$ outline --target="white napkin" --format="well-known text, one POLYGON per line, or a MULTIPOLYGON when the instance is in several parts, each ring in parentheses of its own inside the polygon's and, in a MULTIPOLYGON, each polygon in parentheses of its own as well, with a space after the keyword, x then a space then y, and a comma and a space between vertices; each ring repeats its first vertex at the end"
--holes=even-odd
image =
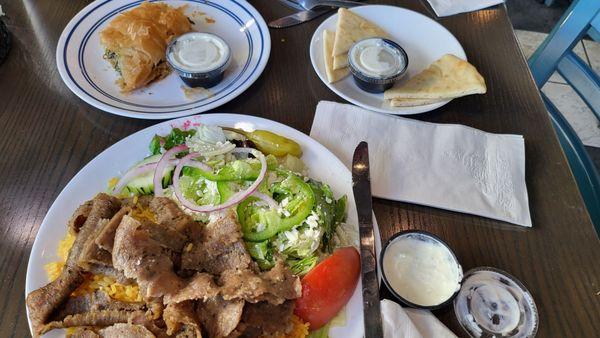
POLYGON ((520 135, 503 135, 486 133, 476 129, 460 125, 429 123, 371 112, 356 106, 325 101, 320 101, 317 107, 310 135, 334 153, 346 165, 350 168, 354 151, 360 140, 369 142, 372 192, 377 197, 413 203, 492 218, 528 227, 532 227, 525 181, 525 164, 524 141, 520 135))
POLYGON ((433 9, 439 17, 449 16, 460 13, 469 12, 489 7, 494 5, 499 4, 504 2, 504 0, 428 0, 428 1, 433 9))
POLYGON ((381 301, 381 309, 383 325, 384 338, 455 338, 457 337, 429 311, 407 308, 403 308, 398 304, 392 301, 385 299, 381 301))

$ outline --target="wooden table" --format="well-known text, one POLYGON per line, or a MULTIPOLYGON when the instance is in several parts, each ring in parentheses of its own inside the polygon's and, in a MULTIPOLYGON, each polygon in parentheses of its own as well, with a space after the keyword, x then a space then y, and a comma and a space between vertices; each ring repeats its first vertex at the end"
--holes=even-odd
MULTIPOLYGON (((423 229, 438 234, 454 248, 465 270, 478 266, 492 266, 511 272, 528 287, 537 303, 540 318, 539 337, 594 337, 600 332, 600 245, 523 57, 519 49, 504 7, 490 9, 438 20, 462 42, 470 61, 482 72, 488 86, 488 94, 457 99, 440 109, 415 117, 426 121, 463 124, 489 132, 522 134, 525 138, 527 183, 534 228, 528 229, 478 217, 409 204, 380 200, 373 202, 384 241, 400 229, 423 229)), ((46 212, 60 191, 83 166, 101 151, 122 138, 157 122, 118 117, 93 108, 72 94, 62 82, 56 69, 55 50, 60 33, 67 23, 88 2, 80 0, 2 1, 7 16, 5 20, 13 34, 13 48, 7 61, 0 66, 0 174, 0 337, 23 337, 28 335, 24 298, 24 286, 28 257, 38 228, 46 212)), ((260 79, 243 94, 217 110, 261 116, 281 122, 308 133, 317 102, 324 99, 343 102, 320 81, 310 65, 308 47, 313 32, 324 17, 303 25, 283 30, 271 30, 272 49, 269 63, 260 79)), ((291 11, 271 0, 254 0, 254 4, 268 22, 291 11)), ((451 308, 435 313, 456 333, 464 337, 451 308)), ((378 1, 393 3, 427 14, 425 7, 416 1, 378 1)))

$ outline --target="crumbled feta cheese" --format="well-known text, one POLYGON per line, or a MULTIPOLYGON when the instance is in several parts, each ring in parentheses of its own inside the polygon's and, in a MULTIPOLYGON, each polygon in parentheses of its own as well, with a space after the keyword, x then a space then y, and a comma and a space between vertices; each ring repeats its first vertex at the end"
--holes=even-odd
POLYGON ((235 145, 227 140, 221 128, 217 126, 201 125, 196 128, 196 134, 186 137, 186 145, 193 151, 203 153, 203 154, 220 151, 227 152, 235 148, 235 145))
POLYGON ((311 228, 319 228, 319 222, 318 224, 319 218, 319 216, 313 211, 312 210, 311 215, 309 215, 305 221, 306 224, 311 228))
POLYGON ((297 241, 299 237, 298 231, 295 227, 294 229, 288 231, 284 233, 288 241, 293 243, 297 241))
POLYGON ((333 201, 328 197, 326 197, 325 200, 327 204, 331 204, 333 201))

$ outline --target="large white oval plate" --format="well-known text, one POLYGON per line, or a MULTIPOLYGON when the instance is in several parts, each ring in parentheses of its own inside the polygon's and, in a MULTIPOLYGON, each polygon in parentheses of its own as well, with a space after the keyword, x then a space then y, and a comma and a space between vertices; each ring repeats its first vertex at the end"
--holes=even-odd
MULTIPOLYGON (((445 54, 453 54, 458 57, 466 60, 466 55, 460 43, 448 30, 438 23, 419 13, 399 7, 382 5, 369 5, 352 8, 350 10, 375 23, 391 35, 392 39, 403 47, 408 55, 409 60, 407 73, 403 79, 405 80, 419 73, 445 54)), ((310 44, 310 57, 314 69, 322 81, 335 93, 350 102, 370 110, 389 114, 406 115, 427 112, 447 104, 450 100, 433 104, 411 107, 392 107, 383 98, 383 94, 372 94, 359 89, 354 82, 351 75, 331 85, 327 80, 324 63, 322 34, 325 29, 335 32, 338 15, 334 14, 326 20, 316 29, 310 44)))
POLYGON ((183 83, 174 72, 165 78, 128 94, 121 93, 115 82, 119 76, 107 61, 103 59, 104 49, 100 44, 99 33, 115 16, 140 4, 143 0, 96 0, 87 6, 74 17, 64 29, 59 40, 56 53, 58 70, 63 80, 70 90, 89 104, 110 113, 129 117, 147 119, 168 119, 203 112, 217 107, 233 99, 249 87, 260 75, 264 69, 269 57, 271 44, 269 31, 263 18, 246 0, 174 0, 162 1, 176 7, 187 5, 186 14, 195 22, 194 30, 213 33, 219 35, 230 45, 233 58, 222 82, 210 89, 210 95, 205 92, 183 92, 183 83))
MULTIPOLYGON (((120 175, 136 162, 148 154, 148 143, 155 134, 167 134, 173 126, 189 125, 197 122, 208 124, 240 128, 247 130, 264 129, 283 135, 298 142, 303 150, 302 158, 308 167, 310 177, 317 179, 330 185, 336 197, 348 195, 348 224, 355 224, 358 232, 356 208, 353 195, 351 173, 338 158, 323 146, 305 134, 283 124, 257 117, 233 114, 208 114, 163 122, 140 131, 125 138, 102 152, 80 170, 61 192, 50 208, 41 225, 32 248, 28 265, 25 290, 26 294, 48 283, 48 279, 44 268, 45 264, 58 260, 56 253, 59 241, 66 235, 66 223, 76 208, 85 201, 90 199, 99 192, 106 190, 108 181, 113 177, 120 175)), ((351 338, 351 337, 362 338, 364 333, 361 285, 360 280, 351 299, 346 307, 345 326, 331 328, 329 337, 351 338)), ((377 256, 381 250, 381 243, 379 231, 374 217, 377 256)), ((48 333, 43 337, 64 337, 64 331, 55 330, 48 333)))

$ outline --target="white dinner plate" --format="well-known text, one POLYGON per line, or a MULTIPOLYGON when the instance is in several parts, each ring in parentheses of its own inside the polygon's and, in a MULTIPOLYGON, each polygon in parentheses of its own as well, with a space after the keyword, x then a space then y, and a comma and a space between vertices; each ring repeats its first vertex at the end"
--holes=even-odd
POLYGON ((260 75, 264 69, 269 58, 271 43, 268 28, 260 14, 245 0, 175 0, 161 1, 176 7, 186 5, 186 14, 194 23, 193 30, 217 34, 231 46, 232 61, 222 81, 208 92, 197 91, 184 93, 182 80, 173 72, 165 78, 154 82, 145 87, 126 94, 121 93, 115 82, 119 76, 107 61, 103 59, 104 49, 100 44, 99 33, 116 16, 139 5, 142 0, 96 0, 87 6, 74 17, 65 28, 59 40, 56 53, 58 70, 67 87, 83 100, 95 107, 110 113, 129 117, 147 119, 168 119, 203 112, 217 107, 233 99, 249 87, 260 75))
MULTIPOLYGON (((345 194, 348 198, 348 208, 347 223, 355 225, 358 232, 358 221, 352 189, 352 180, 350 172, 339 159, 323 146, 308 136, 292 128, 276 122, 261 118, 234 114, 209 114, 168 121, 147 128, 127 137, 108 148, 83 167, 65 187, 51 206, 42 223, 32 248, 28 265, 25 290, 26 294, 48 283, 48 279, 44 268, 45 264, 59 260, 56 253, 59 241, 65 237, 67 230, 66 223, 77 207, 97 194, 107 189, 107 183, 112 177, 119 176, 135 163, 148 155, 148 144, 155 134, 165 135, 175 126, 191 125, 196 122, 208 124, 240 128, 247 130, 264 129, 280 134, 296 141, 301 145, 303 152, 302 158, 309 169, 309 176, 330 185, 336 198, 345 194)), ((346 307, 345 326, 335 327, 330 330, 330 337, 349 338, 362 338, 364 330, 363 320, 361 284, 360 280, 354 293, 346 307)), ((376 242, 376 251, 378 256, 381 250, 381 241, 376 221, 373 216, 376 242)), ((55 330, 48 333, 43 337, 64 337, 64 330, 55 330)))
MULTIPOLYGON (((422 14, 400 7, 381 5, 367 5, 349 9, 364 18, 375 23, 384 30, 406 51, 409 60, 407 74, 399 81, 404 81, 422 71, 435 61, 445 54, 453 54, 458 57, 466 60, 466 55, 460 43, 446 28, 422 14)), ((313 67, 322 81, 333 91, 346 100, 361 107, 378 112, 401 115, 406 115, 427 112, 445 105, 448 101, 413 107, 393 107, 383 98, 383 94, 374 94, 366 92, 358 88, 351 75, 331 85, 327 80, 323 54, 323 41, 322 36, 325 29, 332 31, 336 30, 338 15, 334 14, 323 22, 315 31, 310 44, 310 56, 313 67)))

